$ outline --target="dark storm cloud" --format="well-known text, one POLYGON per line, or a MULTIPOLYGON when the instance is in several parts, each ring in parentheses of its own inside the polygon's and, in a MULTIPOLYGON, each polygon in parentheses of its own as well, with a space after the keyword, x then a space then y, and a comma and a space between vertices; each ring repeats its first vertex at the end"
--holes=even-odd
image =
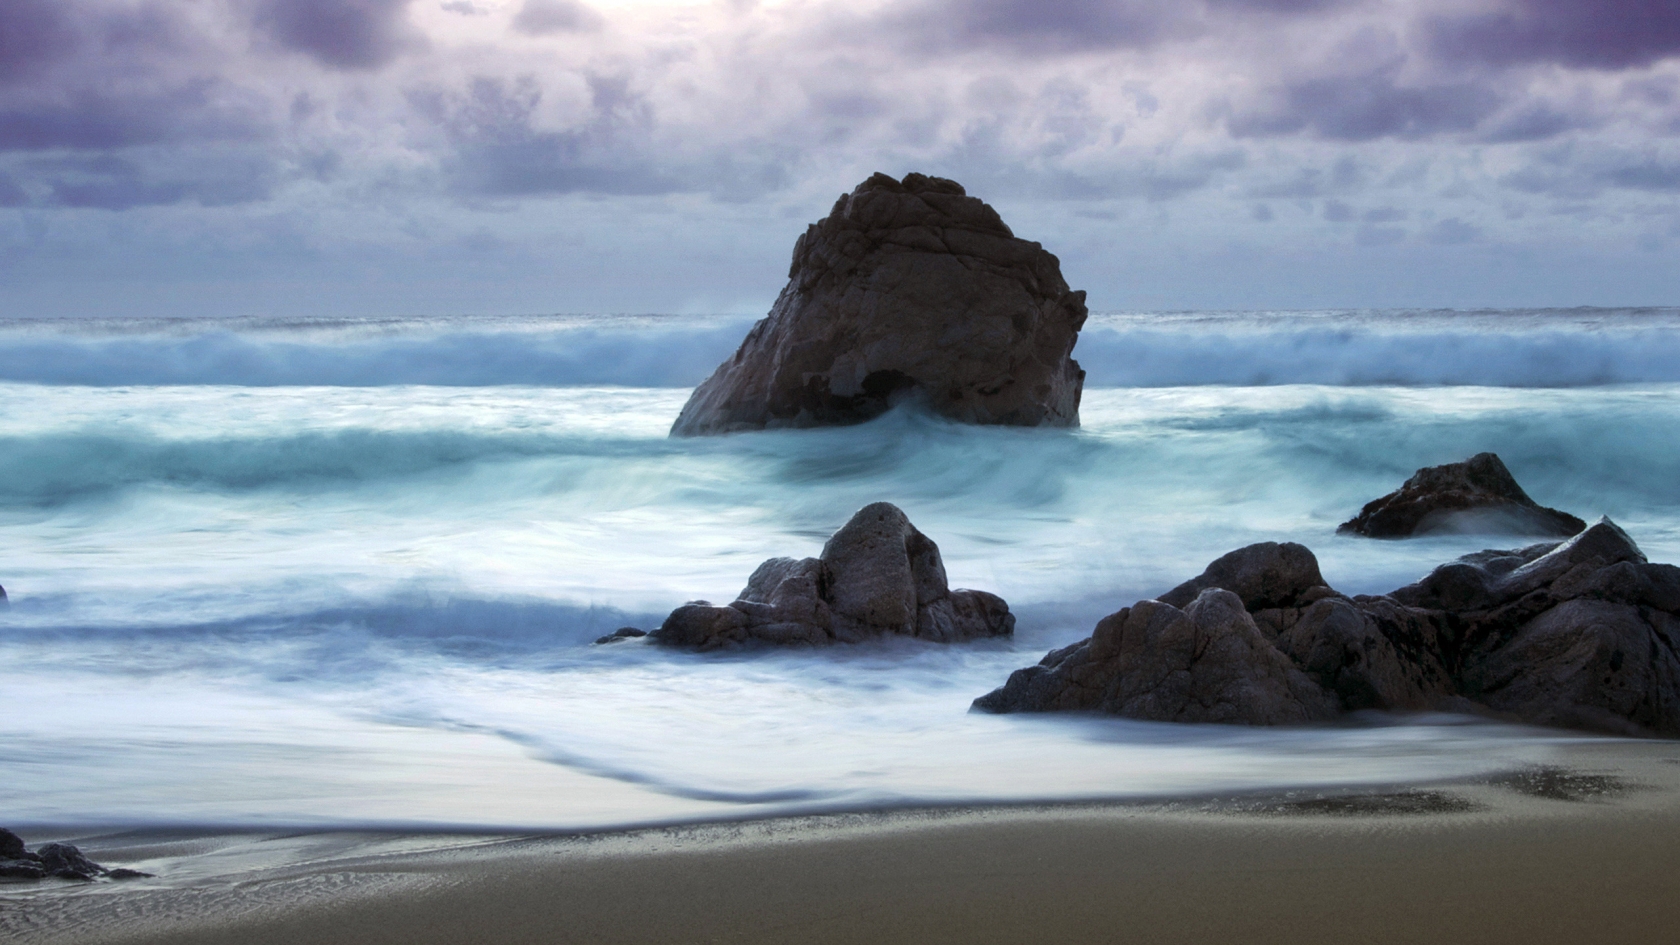
POLYGON ((466 193, 494 196, 521 196, 581 192, 624 195, 666 193, 685 189, 666 173, 648 166, 621 138, 626 130, 644 130, 648 119, 646 103, 631 91, 625 78, 591 76, 592 118, 585 125, 563 131, 534 130, 531 118, 544 93, 532 79, 511 83, 489 78, 476 78, 463 93, 422 92, 410 96, 416 107, 444 127, 458 151, 447 166, 455 188, 466 193))
POLYGON ((1431 17, 1425 24, 1432 52, 1441 59, 1504 66, 1547 62, 1579 68, 1614 69, 1641 66, 1680 54, 1680 4, 1672 0, 1508 0, 1500 11, 1431 17))
POLYGON ((253 21, 258 31, 284 48, 305 54, 330 67, 342 69, 370 69, 384 64, 420 41, 419 37, 406 20, 407 10, 413 0, 255 0, 252 7, 253 21))
POLYGON ((1360 75, 1315 77, 1284 86, 1281 104, 1268 110, 1233 117, 1228 124, 1232 133, 1238 137, 1265 136, 1305 132, 1333 140, 1364 141, 1387 137, 1412 139, 1472 130, 1501 107, 1505 98, 1490 87, 1472 82, 1428 82, 1408 86, 1397 82, 1398 67, 1389 66, 1360 75))

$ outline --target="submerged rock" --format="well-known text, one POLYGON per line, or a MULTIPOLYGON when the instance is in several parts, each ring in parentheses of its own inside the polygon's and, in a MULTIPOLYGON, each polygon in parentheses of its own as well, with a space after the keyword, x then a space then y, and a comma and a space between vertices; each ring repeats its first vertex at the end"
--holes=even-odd
POLYGON ((616 629, 613 633, 601 636, 593 642, 597 645, 601 645, 622 642, 629 639, 641 638, 647 636, 647 632, 633 627, 625 627, 616 629))
POLYGON ((982 424, 1076 426, 1084 373, 1070 355, 1087 315, 1083 291, 1070 291, 1060 272, 1058 259, 1036 243, 1016 238, 994 210, 953 181, 912 173, 900 181, 878 173, 838 200, 828 218, 810 226, 795 246, 788 281, 767 317, 755 324, 733 357, 697 388, 671 429, 674 436, 701 435, 770 427, 804 427, 858 423, 878 415, 902 398, 916 398, 934 413, 962 422, 982 424))
POLYGON ((1484 451, 1463 462, 1420 469, 1396 491, 1366 504, 1358 515, 1339 526, 1338 531, 1378 538, 1398 538, 1438 531, 1502 533, 1565 537, 1582 531, 1586 523, 1573 515, 1538 505, 1523 490, 1496 454, 1484 451))
POLYGON ((1215 561, 1203 575, 1152 601, 1142 601, 1100 621, 1091 639, 1051 652, 1039 666, 1015 672, 1003 687, 974 701, 975 708, 992 712, 1088 709, 1147 719, 1271 724, 1310 720, 1359 709, 1485 711, 1526 722, 1619 733, 1680 736, 1680 567, 1649 563, 1627 534, 1606 518, 1567 541, 1480 552, 1440 566, 1420 581, 1385 595, 1346 597, 1323 585, 1312 553, 1300 545, 1265 543, 1240 549, 1215 561), (1241 608, 1250 621, 1186 616, 1217 593, 1241 608))
POLYGON ((1003 599, 982 591, 950 589, 937 545, 916 529, 896 506, 881 501, 859 510, 825 545, 819 558, 772 558, 759 565, 736 600, 725 607, 698 600, 677 608, 649 638, 654 643, 706 649, 749 643, 824 645, 837 642, 856 642, 882 635, 904 635, 943 643, 1012 634, 1015 620, 1003 599))

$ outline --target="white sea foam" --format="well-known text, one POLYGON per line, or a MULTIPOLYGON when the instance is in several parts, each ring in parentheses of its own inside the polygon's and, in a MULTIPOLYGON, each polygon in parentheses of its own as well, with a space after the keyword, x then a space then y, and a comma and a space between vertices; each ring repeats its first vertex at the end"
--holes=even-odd
MULTIPOLYGON (((1269 733, 1106 720, 969 716, 966 704, 1051 648, 1085 635, 1100 615, 1173 586, 1231 547, 1266 539, 1302 541, 1317 552, 1328 580, 1348 593, 1388 591, 1458 553, 1522 540, 1452 534, 1402 543, 1337 537, 1335 525, 1420 466, 1496 450, 1537 500, 1590 518, 1609 513, 1657 560, 1680 560, 1680 383, 1563 388, 1280 385, 1087 389, 1081 430, 973 429, 899 411, 858 427, 670 441, 664 434, 688 392, 678 387, 0 384, 0 578, 13 600, 0 614, 0 656, 16 684, 0 689, 0 805, 15 824, 52 822, 385 823, 576 826, 883 804, 1117 796, 1454 775, 1537 757, 1547 740, 1501 726, 1423 723, 1269 733), (942 547, 953 583, 1002 593, 1020 617, 1017 640, 956 647, 899 642, 821 652, 696 656, 636 644, 590 647, 592 638, 627 623, 647 627, 684 599, 729 600, 763 557, 810 554, 859 505, 894 500, 942 547)), ((1506 327, 1512 345, 1533 343, 1527 332, 1606 331, 1552 314, 1506 327)), ((1167 315, 1147 330, 1118 318, 1108 330, 1200 337, 1205 319, 1167 315)), ((1321 332, 1344 316, 1324 315, 1262 332, 1321 332)), ((340 328, 336 343, 374 344, 381 330, 340 328)), ((1404 323, 1409 331, 1458 330, 1445 315, 1404 323)), ((52 344, 111 343, 109 327, 52 344)), ((1222 315, 1220 332, 1261 330, 1222 315)), ((671 330, 657 319, 619 332, 671 330)), ((240 343, 270 344, 261 326, 240 343)))
MULTIPOLYGON (((104 386, 187 384, 267 386, 500 385, 692 387, 732 353, 751 320, 733 316, 551 316, 547 317, 390 320, 0 320, 0 380, 104 386)), ((1680 381, 1680 309, 1544 309, 1494 312, 1102 313, 1091 316, 1075 350, 1092 386, 1271 385, 1280 384, 1555 387, 1680 381)))

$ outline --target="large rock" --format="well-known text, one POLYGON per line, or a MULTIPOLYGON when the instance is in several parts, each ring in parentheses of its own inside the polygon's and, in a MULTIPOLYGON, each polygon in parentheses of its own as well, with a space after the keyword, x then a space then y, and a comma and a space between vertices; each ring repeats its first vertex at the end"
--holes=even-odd
POLYGON ((1328 719, 1338 710, 1335 700, 1296 667, 1265 638, 1235 593, 1210 587, 1200 592, 1183 610, 1161 601, 1143 601, 1100 620, 1090 639, 1050 653, 1039 665, 1014 672, 1003 687, 975 701, 974 707, 992 712, 1078 710, 1097 711, 1157 721, 1282 724, 1328 719))
POLYGON ((1378 538, 1400 538, 1432 532, 1502 533, 1565 537, 1585 529, 1585 522, 1573 515, 1538 505, 1523 490, 1496 454, 1484 451, 1463 462, 1420 469, 1396 491, 1366 504, 1358 515, 1339 526, 1338 531, 1378 538))
POLYGON ((1056 258, 1035 242, 1017 239, 990 206, 968 195, 957 182, 912 173, 900 181, 878 173, 838 200, 828 217, 810 227, 795 246, 787 284, 767 317, 754 325, 737 352, 695 391, 673 426, 672 436, 700 435, 752 429, 850 424, 871 419, 902 398, 914 398, 937 414, 963 422, 983 424, 1076 426, 1084 373, 1070 355, 1087 314, 1083 291, 1069 291, 1056 258))
POLYGON ((916 529, 898 507, 882 502, 864 507, 826 542, 820 558, 772 558, 759 565, 736 600, 722 608, 700 600, 676 609, 650 637, 653 643, 707 649, 748 643, 824 645, 837 642, 856 642, 884 635, 903 635, 942 643, 1012 634, 1015 620, 1003 599, 982 591, 950 589, 937 545, 916 529))
POLYGON ((1338 712, 1364 709, 1486 711, 1524 722, 1619 733, 1680 736, 1680 567, 1649 563, 1626 533, 1606 519, 1566 541, 1480 552, 1440 566, 1420 581, 1385 595, 1346 597, 1323 585, 1312 553, 1298 544, 1254 544, 1218 559, 1198 578, 1102 620, 1089 640, 1050 653, 1040 665, 1016 672, 1003 687, 975 701, 976 708, 988 711, 1088 709, 1150 719, 1228 721, 1264 724, 1324 717, 1278 707, 1315 707, 1315 691, 1338 712), (1250 623, 1224 621, 1221 632, 1132 632, 1139 612, 1159 620, 1162 607, 1186 612, 1219 593, 1245 610, 1250 623), (1163 685, 1162 665, 1189 673, 1171 694, 1198 678, 1195 709, 1152 697, 1163 685), (1244 698, 1222 696, 1237 679, 1244 698), (1280 660, 1309 684, 1276 670, 1280 660))

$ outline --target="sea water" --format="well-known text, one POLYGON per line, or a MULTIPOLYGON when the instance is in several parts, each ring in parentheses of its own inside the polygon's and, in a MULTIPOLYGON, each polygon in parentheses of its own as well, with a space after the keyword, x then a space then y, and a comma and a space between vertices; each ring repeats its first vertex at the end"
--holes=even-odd
POLYGON ((750 319, 587 315, 513 319, 0 321, 0 580, 12 598, 0 615, 0 810, 7 825, 373 825, 567 829, 865 807, 1144 797, 1457 777, 1540 760, 1570 735, 1453 716, 1361 717, 1345 725, 1290 730, 1178 725, 1078 716, 992 716, 968 712, 969 703, 1048 650, 1088 635, 1097 618, 1195 576, 1216 556, 1254 540, 1297 540, 1316 552, 1327 581, 1346 593, 1384 593, 1461 554, 1531 539, 1460 534, 1389 543, 1336 535, 1336 526, 1420 467, 1496 451, 1537 501, 1590 519, 1609 514, 1656 560, 1680 560, 1680 311, 1473 311, 1093 315, 1075 353, 1089 373, 1078 430, 967 428, 901 409, 861 426, 673 440, 665 435, 693 385, 733 351, 750 319), (953 584, 1001 594, 1019 618, 1014 639, 947 646, 900 640, 824 649, 696 654, 594 639, 624 625, 650 629, 685 600, 730 601, 763 558, 811 555, 862 504, 894 501, 940 546, 953 584))

